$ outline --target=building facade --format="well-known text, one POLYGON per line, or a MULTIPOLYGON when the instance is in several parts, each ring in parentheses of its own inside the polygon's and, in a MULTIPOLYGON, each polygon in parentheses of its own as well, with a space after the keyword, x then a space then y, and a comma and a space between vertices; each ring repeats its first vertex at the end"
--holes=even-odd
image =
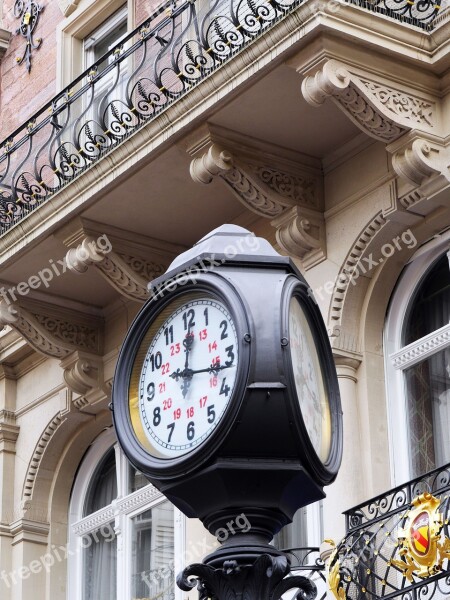
POLYGON ((141 0, 46 0, 40 2, 4 0, 0 5, 0 269, 0 577, 1 600, 123 600, 186 596, 174 587, 174 572, 209 553, 215 542, 196 521, 187 519, 128 465, 116 442, 109 407, 114 369, 120 346, 135 314, 151 295, 146 284, 165 271, 172 259, 222 223, 237 223, 271 242, 280 253, 291 256, 307 280, 327 325, 340 384, 344 417, 344 452, 341 472, 322 503, 302 511, 277 542, 284 547, 316 546, 326 537, 341 538, 346 530, 341 511, 450 461, 449 421, 450 273, 450 10, 428 2, 279 0, 177 1, 158 4, 141 0))

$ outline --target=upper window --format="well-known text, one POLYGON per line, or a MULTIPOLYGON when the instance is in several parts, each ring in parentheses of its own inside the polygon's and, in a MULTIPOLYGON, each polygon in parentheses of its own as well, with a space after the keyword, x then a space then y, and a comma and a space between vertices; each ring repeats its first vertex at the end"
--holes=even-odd
POLYGON ((174 568, 175 544, 174 507, 140 473, 130 466, 119 448, 111 446, 113 440, 112 431, 103 433, 89 450, 81 466, 72 492, 70 516, 69 547, 69 571, 68 600, 145 600, 158 597, 162 600, 173 600, 175 596, 175 575, 174 568))
POLYGON ((386 351, 387 392, 389 401, 391 438, 393 453, 393 467, 396 474, 395 483, 419 476, 450 461, 450 439, 448 435, 450 420, 450 270, 448 254, 441 247, 427 253, 422 251, 418 259, 406 267, 392 300, 386 327, 386 351))
MULTIPOLYGON (((84 67, 85 69, 96 62, 116 46, 119 42, 127 33, 127 7, 125 5, 110 17, 96 29, 85 38, 83 42, 84 58, 84 67)), ((103 71, 107 64, 106 60, 99 65, 99 72, 103 71)))

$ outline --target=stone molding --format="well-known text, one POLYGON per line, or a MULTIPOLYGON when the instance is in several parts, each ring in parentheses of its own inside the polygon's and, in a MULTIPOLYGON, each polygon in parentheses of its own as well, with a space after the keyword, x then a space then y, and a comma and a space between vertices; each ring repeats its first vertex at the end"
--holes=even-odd
POLYGON ((10 531, 13 537, 12 544, 13 546, 24 541, 32 542, 36 544, 41 544, 46 546, 48 542, 48 535, 50 531, 50 524, 45 522, 35 521, 30 519, 22 518, 13 522, 10 526, 10 531))
POLYGON ((399 200, 402 206, 408 211, 426 216, 438 206, 446 204, 450 185, 450 144, 446 144, 433 138, 419 135, 415 132, 409 134, 386 148, 392 155, 392 165, 397 175, 410 186, 409 191, 402 195, 399 200))
POLYGON ((245 207, 259 216, 271 219, 271 223, 276 229, 276 239, 281 249, 290 255, 299 258, 305 268, 309 268, 326 258, 325 222, 321 208, 322 200, 321 181, 316 173, 307 174, 302 172, 297 175, 247 157, 247 153, 231 152, 228 148, 208 137, 204 142, 193 150, 187 150, 193 157, 190 166, 191 177, 196 183, 209 184, 215 178, 222 180, 245 207))
POLYGON ((448 324, 439 330, 434 332, 423 338, 403 348, 389 357, 395 369, 403 369, 408 368, 426 359, 430 356, 436 353, 437 350, 448 347, 450 339, 450 325, 448 324))
POLYGON ((6 410, 0 410, 0 452, 15 453, 17 439, 20 431, 20 427, 16 425, 16 421, 14 412, 6 410))
POLYGON ((10 41, 12 36, 11 32, 0 27, 0 61, 5 54, 9 46, 10 41))
POLYGON ((63 359, 75 350, 79 350, 100 355, 102 347, 102 325, 98 320, 88 323, 84 317, 71 319, 56 315, 52 306, 47 304, 44 312, 38 311, 32 306, 25 307, 18 303, 7 304, 0 301, 0 326, 9 325, 24 337, 32 348, 38 352, 48 357, 63 359))
POLYGON ((436 104, 430 100, 408 93, 399 90, 394 87, 373 80, 365 76, 360 77, 356 74, 345 64, 335 59, 330 59, 320 66, 314 74, 307 74, 302 83, 302 92, 305 99, 311 106, 317 107, 323 104, 327 98, 331 98, 336 105, 363 131, 368 135, 385 143, 390 143, 396 140, 413 128, 419 128, 426 131, 432 131, 436 122, 436 104))
POLYGON ((80 1, 81 0, 58 0, 58 4, 62 13, 66 17, 73 13, 76 9, 80 1))

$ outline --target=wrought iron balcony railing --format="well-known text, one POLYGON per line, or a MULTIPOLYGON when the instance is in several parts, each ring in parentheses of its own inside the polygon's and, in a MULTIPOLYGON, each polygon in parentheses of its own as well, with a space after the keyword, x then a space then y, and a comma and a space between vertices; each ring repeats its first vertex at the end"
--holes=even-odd
POLYGON ((426 600, 446 598, 450 595, 450 575, 448 562, 450 558, 450 533, 449 529, 450 511, 449 501, 450 491, 450 464, 391 490, 346 512, 347 534, 337 547, 328 564, 329 577, 328 581, 331 589, 339 600, 361 600, 401 598, 405 600, 426 600))
MULTIPOLYGON (((309 0, 210 0, 170 0, 118 45, 74 81, 0 144, 0 236, 143 126, 188 92, 290 12, 309 0)), ((345 0, 365 9, 383 14, 418 27, 430 30, 440 7, 431 0, 345 0)))
POLYGON ((317 593, 316 600, 325 600, 327 593, 327 585, 324 565, 320 557, 319 548, 315 547, 287 549, 283 550, 290 560, 291 572, 292 575, 301 575, 314 582, 317 588, 317 593))

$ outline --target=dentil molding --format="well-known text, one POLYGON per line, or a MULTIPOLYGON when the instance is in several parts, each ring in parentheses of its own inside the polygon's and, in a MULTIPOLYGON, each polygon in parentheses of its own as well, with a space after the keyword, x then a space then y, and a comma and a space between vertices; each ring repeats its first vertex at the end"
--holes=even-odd
POLYGON ((255 150, 253 161, 247 154, 229 150, 225 145, 214 141, 210 138, 193 150, 187 150, 193 157, 190 166, 191 177, 196 183, 209 184, 215 178, 219 178, 246 208, 262 217, 271 219, 271 224, 277 229, 276 237, 281 249, 290 255, 301 259, 306 269, 326 258, 325 223, 323 218, 321 181, 317 173, 300 172, 296 174, 264 163, 255 150))

